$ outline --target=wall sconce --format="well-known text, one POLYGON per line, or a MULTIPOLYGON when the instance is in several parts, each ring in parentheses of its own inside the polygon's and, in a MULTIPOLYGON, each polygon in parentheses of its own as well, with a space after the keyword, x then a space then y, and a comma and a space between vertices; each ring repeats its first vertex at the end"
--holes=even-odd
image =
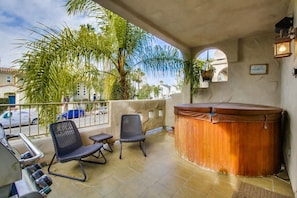
POLYGON ((277 40, 274 44, 274 57, 277 58, 281 58, 290 56, 292 54, 291 51, 291 39, 289 38, 283 38, 285 39, 277 40))
POLYGON ((275 25, 275 32, 280 34, 279 35, 279 36, 274 44, 274 57, 277 58, 281 58, 290 56, 292 54, 291 51, 291 40, 296 38, 296 28, 293 28, 293 17, 285 17, 275 25))

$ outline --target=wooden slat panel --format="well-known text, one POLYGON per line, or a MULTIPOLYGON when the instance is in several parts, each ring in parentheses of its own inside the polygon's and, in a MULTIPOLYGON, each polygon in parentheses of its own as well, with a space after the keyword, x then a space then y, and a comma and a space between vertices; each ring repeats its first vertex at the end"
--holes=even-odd
POLYGON ((281 161, 280 134, 280 122, 267 122, 267 129, 264 128, 264 122, 225 122, 214 124, 207 121, 195 119, 188 117, 177 115, 175 125, 175 137, 176 147, 179 154, 186 159, 197 164, 197 165, 220 172, 231 174, 251 176, 261 176, 275 174, 280 168, 281 161))

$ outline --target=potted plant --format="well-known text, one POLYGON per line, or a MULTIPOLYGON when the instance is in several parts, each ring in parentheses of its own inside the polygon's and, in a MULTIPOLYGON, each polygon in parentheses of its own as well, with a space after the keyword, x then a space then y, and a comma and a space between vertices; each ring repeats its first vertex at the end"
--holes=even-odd
POLYGON ((201 67, 201 73, 203 81, 207 81, 211 82, 212 79, 215 71, 215 68, 212 66, 211 61, 207 60, 206 62, 205 60, 205 64, 201 67))
POLYGON ((198 59, 195 59, 191 60, 186 60, 184 66, 185 83, 190 83, 191 93, 191 102, 192 100, 192 96, 198 93, 198 90, 202 88, 208 88, 210 82, 214 74, 215 70, 215 69, 212 65, 210 60, 206 60, 206 61, 198 59))

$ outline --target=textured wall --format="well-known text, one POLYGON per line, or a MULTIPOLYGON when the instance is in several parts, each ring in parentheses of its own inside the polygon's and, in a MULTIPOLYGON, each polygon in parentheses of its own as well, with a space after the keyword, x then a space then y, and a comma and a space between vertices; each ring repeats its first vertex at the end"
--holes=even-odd
POLYGON ((211 83, 208 89, 201 89, 197 96, 194 97, 193 102, 236 102, 267 105, 278 106, 280 105, 280 68, 278 62, 273 57, 273 50, 272 45, 274 37, 274 34, 267 34, 263 33, 256 35, 241 39, 238 41, 237 60, 233 61, 229 60, 229 56, 228 51, 224 48, 229 48, 228 43, 225 43, 226 47, 219 45, 218 47, 225 52, 228 60, 228 82, 219 82, 211 83), (264 75, 250 75, 249 72, 251 64, 268 64, 268 74, 264 75))
MULTIPOLYGON (((293 67, 297 67, 297 44, 296 39, 291 41, 292 55, 289 57, 280 59, 281 71, 281 107, 287 111, 287 116, 285 128, 284 143, 284 158, 290 179, 291 185, 296 198, 297 196, 297 143, 296 145, 297 139, 297 104, 296 100, 297 96, 297 79, 292 74, 293 67)), ((297 4, 296 0, 292 0, 288 12, 288 16, 293 16, 297 14, 297 4)), ((294 26, 296 29, 297 25, 296 17, 295 17, 294 26)))
POLYGON ((137 113, 141 115, 141 117, 143 125, 143 131, 147 131, 155 128, 162 127, 164 126, 165 122, 166 111, 165 106, 165 100, 128 100, 126 101, 110 101, 110 124, 111 124, 109 133, 113 135, 114 135, 115 139, 119 137, 121 117, 122 113, 123 114, 137 113), (160 117, 159 115, 159 111, 162 111, 162 115, 160 117), (149 118, 149 114, 153 116, 149 118))
MULTIPOLYGON (((259 34, 247 37, 236 41, 232 40, 198 48, 193 51, 196 53, 206 48, 217 48, 221 50, 226 54, 228 61, 228 82, 218 82, 210 83, 209 88, 200 89, 198 94, 193 97, 193 103, 208 102, 235 102, 255 104, 268 105, 280 107, 280 71, 281 73, 279 63, 273 56, 273 45, 275 34, 271 33, 259 33, 259 34), (268 74, 264 75, 250 75, 249 72, 251 64, 268 64, 268 74)), ((189 86, 183 88, 181 96, 176 95, 166 101, 166 111, 167 113, 165 126, 174 126, 174 118, 173 107, 175 104, 190 103, 190 95, 189 86)))

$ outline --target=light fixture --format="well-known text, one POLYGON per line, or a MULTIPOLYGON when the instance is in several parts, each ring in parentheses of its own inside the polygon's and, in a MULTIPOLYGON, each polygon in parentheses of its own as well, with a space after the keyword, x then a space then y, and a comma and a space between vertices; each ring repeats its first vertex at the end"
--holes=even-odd
POLYGON ((291 51, 291 40, 294 39, 295 39, 296 33, 296 29, 292 27, 293 25, 293 17, 285 17, 275 25, 275 32, 279 34, 279 36, 274 44, 274 57, 277 58, 281 58, 290 56, 292 54, 291 51))
POLYGON ((274 57, 277 58, 281 58, 290 56, 292 54, 291 51, 291 39, 289 38, 284 38, 277 40, 274 44, 274 57))

